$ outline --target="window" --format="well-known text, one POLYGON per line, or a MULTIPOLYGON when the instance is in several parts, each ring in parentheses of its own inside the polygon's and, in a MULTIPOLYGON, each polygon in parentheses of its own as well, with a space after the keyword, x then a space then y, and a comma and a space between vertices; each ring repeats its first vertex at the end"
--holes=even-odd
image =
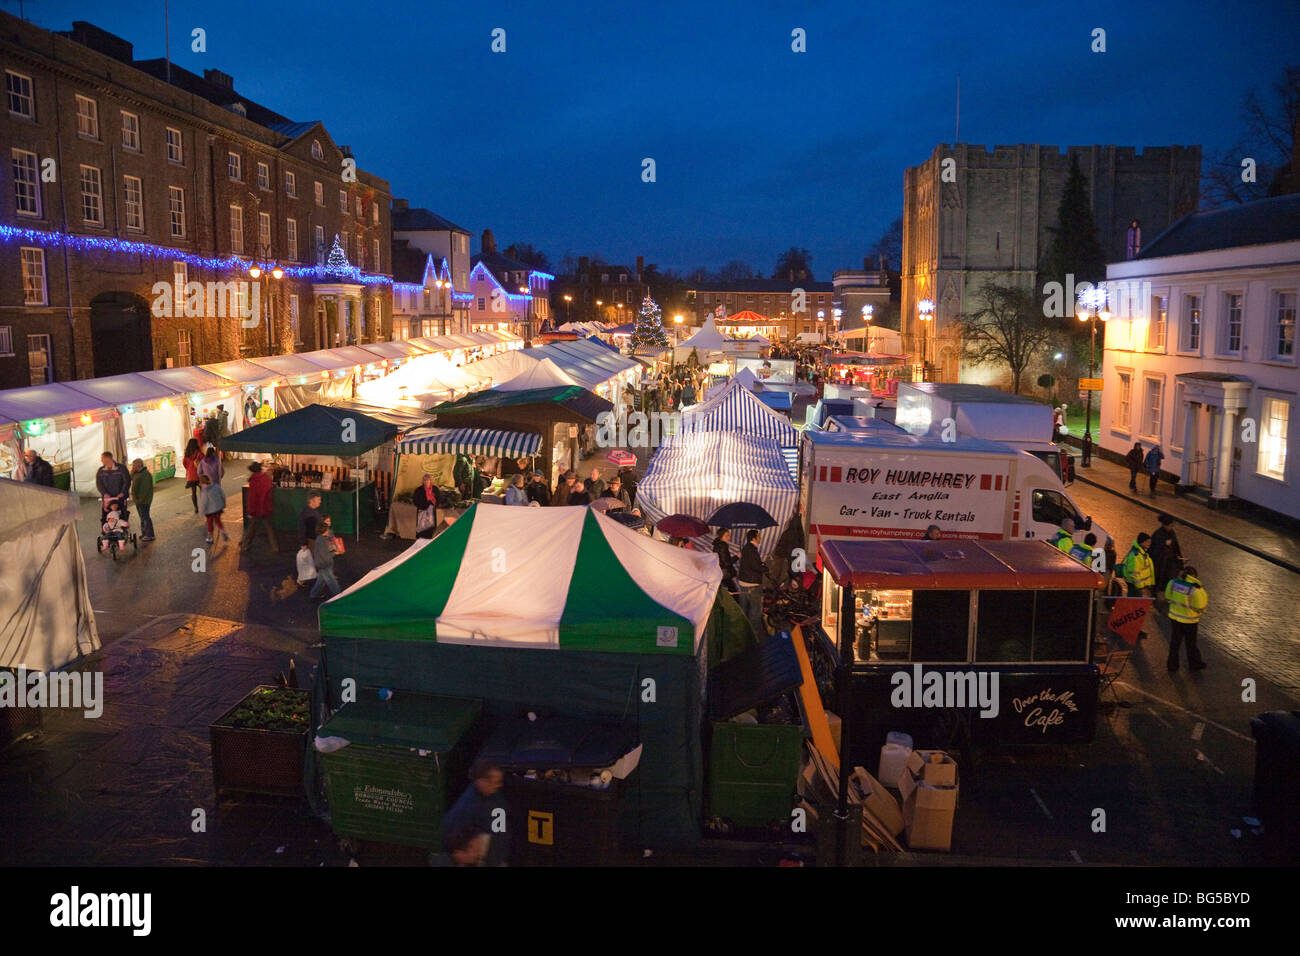
POLYGON ((228 152, 228 176, 231 181, 242 181, 242 156, 234 152, 228 152))
POLYGON ((380 240, 376 238, 372 242, 372 246, 373 258, 372 267, 375 272, 382 272, 380 260, 380 240))
POLYGON ((47 297, 44 252, 41 248, 23 247, 20 251, 25 305, 47 305, 47 297))
POLYGON ((183 261, 173 261, 174 284, 183 292, 188 281, 188 265, 183 261))
POLYGON ((1090 593, 1085 591, 1034 591, 982 590, 977 593, 978 606, 975 662, 1048 662, 1087 661, 1089 649, 1090 593))
POLYGON ((175 238, 183 238, 185 234, 185 205, 183 188, 177 187, 169 187, 169 203, 170 235, 175 238))
POLYGON ((1147 350, 1164 350, 1166 345, 1167 311, 1168 300, 1166 296, 1158 296, 1153 299, 1152 314, 1153 318, 1148 327, 1147 350))
POLYGON ((76 98, 77 126, 79 135, 98 140, 99 137, 99 127, 96 101, 78 94, 76 98))
POLYGON ((1297 294, 1293 291, 1275 293, 1274 344, 1274 358, 1292 358, 1295 354, 1295 335, 1297 294))
POLYGON ((184 367, 192 365, 192 346, 191 331, 184 329, 177 330, 177 367, 184 367))
POLYGON ((135 231, 144 231, 142 188, 141 180, 137 177, 124 175, 124 211, 126 228, 135 231))
POLYGON ((32 79, 28 76, 8 70, 6 70, 6 89, 9 114, 31 120, 35 120, 34 111, 34 99, 32 79))
POLYGON ((14 181, 15 210, 18 215, 37 217, 41 216, 41 198, 37 168, 37 157, 35 153, 13 148, 11 152, 14 181))
POLYGON ((181 130, 167 126, 165 133, 166 133, 167 156, 169 162, 180 164, 184 162, 183 145, 181 130))
POLYGON ((478 301, 478 311, 482 312, 486 310, 485 307, 485 298, 479 296, 478 301))
POLYGON ((312 158, 316 160, 322 160, 324 159, 322 146, 319 140, 313 140, 311 151, 312 158))
POLYGON ((1118 372, 1118 392, 1115 424, 1121 428, 1127 430, 1131 419, 1131 396, 1132 376, 1131 372, 1118 372))
POLYGON ((51 337, 47 334, 31 334, 27 336, 30 385, 36 386, 47 384, 53 381, 51 337))
POLYGON ((1243 295, 1238 293, 1227 293, 1224 297, 1225 334, 1224 349, 1227 353, 1235 354, 1240 353, 1241 345, 1243 314, 1243 295))
POLYGON ((364 237, 358 233, 355 240, 356 260, 357 267, 364 269, 365 265, 365 260, 364 237))
POLYGON ((318 181, 314 183, 314 195, 316 207, 324 207, 323 194, 323 184, 318 181))
POLYGON ((137 152, 141 149, 140 138, 139 118, 136 114, 121 110, 122 128, 122 147, 137 152))
POLYGON ((358 219, 364 218, 363 215, 362 200, 359 195, 355 197, 354 209, 355 207, 355 214, 358 219))
POLYGON ((1140 433, 1158 442, 1160 438, 1163 390, 1163 379, 1148 377, 1145 382, 1146 394, 1143 409, 1142 427, 1140 433))
POLYGON ((80 170, 81 202, 83 219, 87 224, 103 225, 102 186, 100 170, 95 167, 81 165, 80 170))
POLYGON ((12 343, 12 326, 0 326, 0 356, 11 357, 14 355, 12 343))
POLYGON ((1082 526, 1083 521, 1060 492, 1044 489, 1034 489, 1031 498, 1032 516, 1034 521, 1059 526, 1066 517, 1075 521, 1077 528, 1082 526))
POLYGON ((314 236, 316 252, 316 257, 319 264, 323 264, 326 255, 324 231, 323 226, 317 225, 314 230, 314 236))
POLYGON ((258 212, 258 230, 260 251, 270 252, 271 240, 271 218, 269 213, 258 212))
POLYGON ((1265 398, 1263 402, 1260 443, 1257 471, 1260 475, 1281 480, 1285 480, 1285 473, 1289 417, 1289 404, 1286 400, 1278 398, 1265 398))
POLYGON ((231 249, 234 254, 242 254, 244 250, 243 219, 242 207, 235 205, 230 205, 229 209, 230 217, 230 227, 231 249))
POLYGON ((374 224, 378 224, 380 220, 379 208, 378 203, 373 203, 371 207, 372 217, 372 221, 374 224))
POLYGON ((348 198, 346 190, 340 189, 338 193, 340 212, 347 215, 348 209, 348 198))
POLYGON ((289 311, 290 327, 294 343, 301 342, 300 326, 300 300, 298 294, 290 294, 288 298, 289 304, 289 311))
POLYGON ((298 243, 297 220, 289 217, 286 221, 286 242, 287 258, 293 261, 298 261, 298 243))
POLYGON ((1182 333, 1182 351, 1198 351, 1200 347, 1201 329, 1201 297, 1197 295, 1186 295, 1184 299, 1184 319, 1182 333))

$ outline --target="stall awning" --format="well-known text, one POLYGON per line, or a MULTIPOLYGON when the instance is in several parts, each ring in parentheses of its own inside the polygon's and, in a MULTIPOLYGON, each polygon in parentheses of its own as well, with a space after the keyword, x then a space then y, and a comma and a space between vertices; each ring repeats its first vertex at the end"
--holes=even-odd
POLYGON ((271 356, 259 356, 255 364, 263 366, 278 375, 287 376, 301 376, 319 379, 325 366, 313 361, 298 353, 291 353, 271 356))
POLYGON ((1045 541, 896 540, 823 541, 819 549, 824 566, 837 585, 873 589, 947 589, 952 590, 1101 589, 1104 579, 1045 541))
POLYGON ((250 385, 255 383, 271 381, 277 377, 277 371, 248 360, 239 359, 231 361, 201 366, 199 367, 221 377, 240 384, 250 385))
POLYGON ((22 422, 34 419, 58 418, 84 412, 100 411, 115 403, 98 400, 72 389, 61 383, 50 383, 44 385, 0 391, 0 416, 16 422, 22 422))
POLYGON ((535 455, 540 447, 541 440, 540 435, 494 429, 468 428, 429 428, 410 433, 396 445, 396 451, 401 454, 482 454, 517 458, 535 455))
POLYGON ((401 429, 397 425, 376 419, 355 410, 316 404, 311 404, 240 432, 223 439, 223 450, 240 452, 355 457, 395 437, 401 429))
POLYGON ((493 414, 507 416, 503 421, 513 424, 522 421, 541 423, 563 421, 584 424, 595 424, 599 413, 613 411, 613 404, 578 386, 563 386, 508 392, 492 389, 475 393, 453 402, 445 402, 427 410, 441 417, 493 414))
POLYGON ((411 340, 400 340, 395 341, 368 343, 360 347, 376 355, 382 359, 395 360, 402 360, 421 355, 429 354, 432 350, 411 340))
POLYGON ((183 389, 160 383, 140 373, 135 372, 92 379, 86 379, 67 383, 68 388, 85 396, 84 402, 88 407, 96 405, 117 406, 161 400, 169 398, 177 398, 183 389))
POLYGON ((229 387, 235 383, 200 367, 194 366, 186 366, 177 368, 144 371, 137 374, 179 393, 201 393, 229 387))
POLYGON ((374 364, 381 360, 374 354, 359 346, 353 345, 302 353, 301 357, 310 361, 329 371, 336 371, 351 368, 358 365, 363 366, 374 364))
POLYGON ((398 408, 376 405, 360 400, 340 400, 328 401, 329 407, 355 411, 374 419, 395 425, 402 429, 413 429, 430 423, 430 417, 417 409, 405 408, 398 408))

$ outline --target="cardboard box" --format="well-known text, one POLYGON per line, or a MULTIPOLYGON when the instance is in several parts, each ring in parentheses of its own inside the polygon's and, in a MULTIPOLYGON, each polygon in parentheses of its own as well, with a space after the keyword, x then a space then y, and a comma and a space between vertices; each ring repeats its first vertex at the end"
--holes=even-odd
POLYGON ((868 811, 888 829, 891 835, 897 836, 904 831, 904 822, 901 809, 897 801, 878 780, 861 767, 854 767, 854 773, 858 786, 864 794, 864 807, 868 811))
POLYGON ((904 802, 920 781, 924 781, 934 786, 958 786, 957 764, 946 752, 935 750, 916 750, 909 756, 906 769, 900 776, 898 787, 904 802))
POLYGON ((911 849, 926 849, 948 852, 951 848, 951 838, 958 792, 956 787, 937 786, 921 780, 904 803, 903 816, 908 844, 911 849))

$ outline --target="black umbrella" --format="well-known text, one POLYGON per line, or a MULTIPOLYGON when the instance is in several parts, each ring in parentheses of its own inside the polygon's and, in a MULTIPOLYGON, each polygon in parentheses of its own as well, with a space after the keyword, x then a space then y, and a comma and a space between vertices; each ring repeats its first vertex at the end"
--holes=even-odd
POLYGON ((645 521, 641 515, 631 513, 620 510, 613 510, 615 511, 606 512, 606 516, 634 530, 638 530, 644 527, 645 521))
POLYGON ((736 502, 719 508, 707 521, 710 526, 735 529, 760 529, 777 526, 777 521, 761 506, 747 502, 736 502))

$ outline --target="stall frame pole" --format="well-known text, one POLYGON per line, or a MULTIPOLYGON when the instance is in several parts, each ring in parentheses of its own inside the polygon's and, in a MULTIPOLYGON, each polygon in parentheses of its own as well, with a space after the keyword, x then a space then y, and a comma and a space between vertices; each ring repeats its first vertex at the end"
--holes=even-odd
POLYGON ((850 689, 855 627, 855 592, 851 585, 846 585, 842 590, 840 613, 839 658, 835 672, 836 706, 841 722, 841 739, 838 757, 839 782, 837 807, 835 813, 839 834, 836 865, 847 866, 851 861, 848 839, 860 839, 860 835, 850 831, 850 818, 847 795, 850 775, 851 710, 850 689))

